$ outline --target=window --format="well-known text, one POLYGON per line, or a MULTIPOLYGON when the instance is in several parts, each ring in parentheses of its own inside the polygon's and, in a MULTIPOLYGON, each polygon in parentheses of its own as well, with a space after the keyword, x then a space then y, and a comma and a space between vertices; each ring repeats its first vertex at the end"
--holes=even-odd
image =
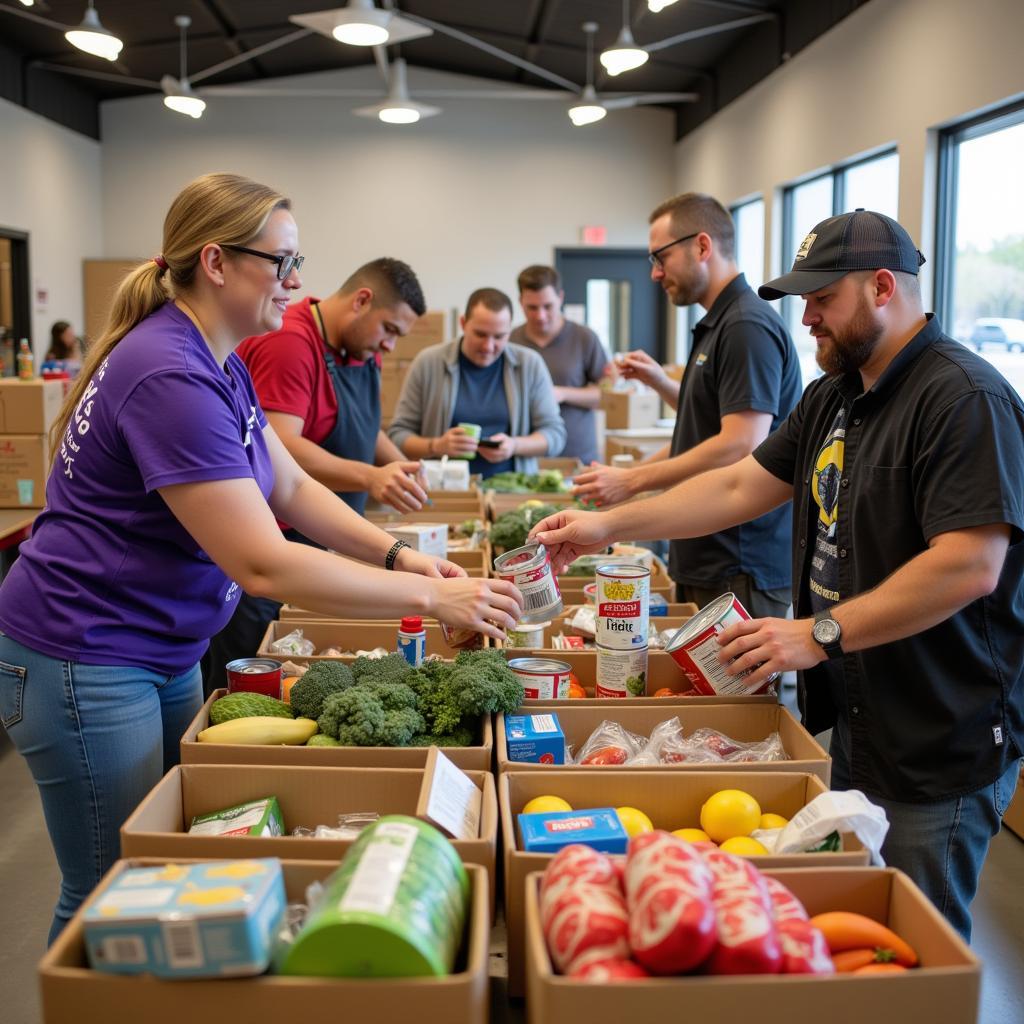
POLYGON ((741 204, 731 209, 736 234, 735 247, 736 260, 740 270, 744 274, 749 285, 755 290, 764 282, 765 250, 764 243, 765 221, 765 207, 763 199, 757 198, 741 204))
MULTIPOLYGON (((835 168, 785 190, 783 209, 783 268, 788 271, 801 241, 816 224, 828 217, 860 208, 875 210, 893 218, 897 218, 899 174, 898 153, 891 151, 860 161, 835 168)), ((820 374, 815 357, 815 346, 802 322, 804 303, 796 296, 782 300, 782 314, 797 347, 805 385, 820 374)))
POLYGON ((939 199, 937 291, 936 305, 945 330, 993 363, 1020 393, 1024 395, 1024 194, 1019 185, 1020 170, 1024 163, 1024 103, 958 126, 943 134, 940 144, 941 168, 939 199))

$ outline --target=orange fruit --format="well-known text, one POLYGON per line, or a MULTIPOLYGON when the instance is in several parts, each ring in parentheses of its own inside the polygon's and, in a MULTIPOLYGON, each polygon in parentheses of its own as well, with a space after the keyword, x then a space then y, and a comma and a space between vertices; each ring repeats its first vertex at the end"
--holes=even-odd
POLYGON ((663 687, 655 692, 653 696, 657 698, 670 697, 674 697, 679 695, 679 693, 667 687, 663 687))
POLYGON ((568 696, 569 699, 585 699, 587 696, 586 692, 582 686, 577 683, 570 681, 568 696))
POLYGON ((290 702, 290 693, 292 686, 302 677, 296 676, 282 678, 281 691, 281 699, 285 702, 290 702))

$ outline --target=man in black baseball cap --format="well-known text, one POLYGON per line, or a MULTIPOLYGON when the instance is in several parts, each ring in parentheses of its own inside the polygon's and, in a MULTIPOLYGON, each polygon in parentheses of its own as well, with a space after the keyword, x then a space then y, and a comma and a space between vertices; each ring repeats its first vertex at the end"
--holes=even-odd
POLYGON ((801 710, 812 734, 831 727, 832 788, 860 790, 885 810, 891 825, 881 852, 888 863, 907 872, 966 939, 971 936, 970 906, 987 851, 1016 785, 1024 736, 1024 403, 993 366, 943 333, 935 315, 924 313, 917 273, 923 260, 902 226, 878 213, 857 211, 821 222, 803 241, 791 272, 759 289, 763 298, 800 294, 806 303, 803 321, 818 343, 818 361, 828 375, 809 384, 795 410, 748 458, 681 483, 662 495, 599 513, 564 512, 540 522, 531 532, 547 546, 556 565, 620 539, 699 537, 753 518, 792 499, 794 620, 757 617, 721 633, 719 661, 754 690, 776 672, 798 669, 801 710))

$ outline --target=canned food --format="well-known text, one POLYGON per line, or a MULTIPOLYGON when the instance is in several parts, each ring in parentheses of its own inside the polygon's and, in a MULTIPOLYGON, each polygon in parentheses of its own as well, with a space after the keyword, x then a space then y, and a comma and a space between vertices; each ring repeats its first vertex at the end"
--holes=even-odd
POLYGON ((519 622, 513 630, 507 630, 505 644, 506 648, 539 648, 544 647, 544 631, 550 628, 551 621, 533 623, 519 622))
POLYGON ((509 661, 509 667, 524 686, 525 699, 549 700, 554 699, 568 699, 569 693, 571 667, 568 663, 552 659, 538 658, 516 658, 509 661))
POLYGON ((522 594, 525 610, 519 622, 534 623, 549 620, 562 611, 563 603, 556 579, 553 575, 548 550, 535 541, 500 555, 494 562, 494 567, 501 579, 512 583, 522 594))
POLYGON ((648 646, 635 649, 612 649, 598 645, 596 664, 596 696, 612 698, 641 697, 646 695, 648 656, 648 646))
POLYGON ((254 692, 281 699, 282 667, 279 662, 266 658, 244 658, 234 660, 226 665, 229 692, 254 692))
POLYGON ((726 593, 707 605, 680 628, 664 648, 681 667, 692 688, 705 695, 736 695, 767 692, 779 676, 776 672, 755 691, 743 683, 751 669, 736 676, 727 675, 725 664, 718 662, 718 654, 721 649, 717 641, 718 635, 733 624, 751 619, 750 615, 733 593, 726 593))
POLYGON ((646 646, 649 615, 650 570, 643 566, 613 563, 600 565, 596 571, 597 597, 597 620, 596 639, 598 644, 607 648, 623 650, 635 649, 646 646))
POLYGON ((582 590, 585 601, 587 604, 596 605, 597 597, 597 584, 595 580, 584 585, 582 590))

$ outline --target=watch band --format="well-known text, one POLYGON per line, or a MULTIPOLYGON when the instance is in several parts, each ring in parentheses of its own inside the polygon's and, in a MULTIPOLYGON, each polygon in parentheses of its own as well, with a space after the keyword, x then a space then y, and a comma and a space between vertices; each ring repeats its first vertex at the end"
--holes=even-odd
POLYGON ((394 570, 395 566, 395 562, 398 554, 402 549, 410 547, 408 543, 403 540, 397 540, 389 550, 386 556, 384 566, 388 570, 394 570))
POLYGON ((841 628, 831 613, 831 609, 823 609, 815 614, 814 619, 815 626, 824 620, 828 620, 835 625, 838 635, 836 639, 831 641, 823 641, 819 639, 812 626, 812 635, 815 641, 821 646, 829 660, 833 660, 843 657, 844 653, 841 644, 842 637, 841 628))

